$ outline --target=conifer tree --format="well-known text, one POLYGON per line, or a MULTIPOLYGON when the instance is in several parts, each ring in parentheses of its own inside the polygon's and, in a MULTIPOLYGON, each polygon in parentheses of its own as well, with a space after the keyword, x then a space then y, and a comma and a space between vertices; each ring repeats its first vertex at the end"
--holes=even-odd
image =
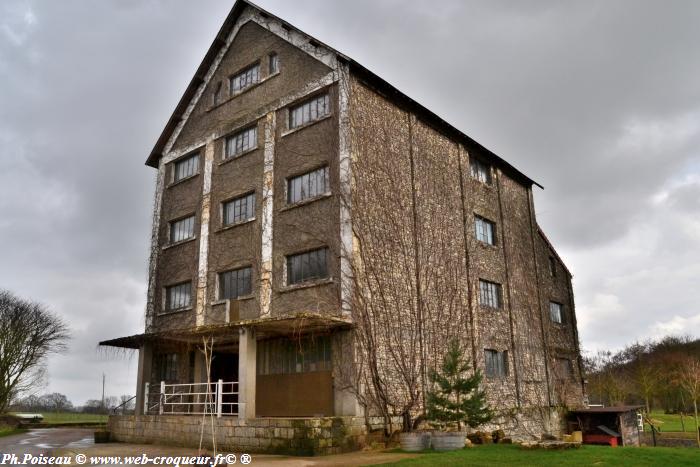
POLYGON ((464 423, 473 428, 490 421, 493 415, 486 402, 485 392, 480 388, 482 377, 481 372, 477 369, 470 375, 471 364, 463 354, 457 341, 453 339, 448 346, 448 350, 443 359, 440 371, 432 371, 429 378, 434 388, 427 394, 427 418, 432 421, 444 426, 456 423, 459 431, 464 423))

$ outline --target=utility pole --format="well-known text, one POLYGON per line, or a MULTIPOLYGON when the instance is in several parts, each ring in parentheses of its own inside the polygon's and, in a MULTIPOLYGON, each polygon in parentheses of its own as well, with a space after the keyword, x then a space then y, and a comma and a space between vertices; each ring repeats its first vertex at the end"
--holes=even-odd
POLYGON ((104 411, 105 407, 105 375, 103 372, 102 377, 102 408, 104 411))

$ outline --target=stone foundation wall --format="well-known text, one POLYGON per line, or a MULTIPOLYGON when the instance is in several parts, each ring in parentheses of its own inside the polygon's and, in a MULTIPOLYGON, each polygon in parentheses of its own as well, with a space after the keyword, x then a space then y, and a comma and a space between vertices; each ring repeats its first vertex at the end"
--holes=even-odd
MULTIPOLYGON (((235 417, 213 418, 218 452, 237 452, 300 455, 304 456, 334 454, 358 450, 376 441, 384 442, 382 418, 378 417, 369 417, 369 431, 364 417, 292 418, 261 418, 241 420, 235 417)), ((199 447, 202 416, 149 415, 143 416, 114 416, 109 416, 108 427, 113 441, 146 444, 158 444, 185 447, 199 447)), ((525 440, 540 439, 543 433, 559 436, 563 433, 563 417, 559 410, 554 408, 530 408, 511 415, 501 414, 490 423, 477 429, 483 431, 504 430, 506 435, 515 440, 525 440)), ((204 427, 203 445, 208 449, 212 448, 212 430, 211 419, 207 417, 204 427)), ((392 428, 399 431, 402 425, 397 417, 392 428)))
MULTIPOLYGON (((218 450, 222 452, 236 452, 305 455, 333 454, 357 450, 369 444, 371 436, 368 432, 364 417, 297 418, 260 418, 243 420, 233 417, 223 417, 214 419, 214 429, 216 436, 218 450)), ((112 439, 121 442, 172 445, 187 447, 198 447, 202 425, 202 416, 146 415, 144 416, 109 416, 108 426, 112 439)), ((212 449, 212 431, 211 418, 207 417, 204 427, 203 446, 212 449)), ((382 428, 381 419, 373 417, 369 420, 371 430, 382 428)))
POLYGON ((564 409, 552 407, 526 407, 512 413, 503 413, 497 414, 491 422, 476 429, 475 431, 490 431, 501 429, 505 432, 506 436, 511 438, 515 441, 524 441, 537 440, 541 439, 542 435, 552 435, 558 437, 563 435, 565 428, 565 422, 564 409))

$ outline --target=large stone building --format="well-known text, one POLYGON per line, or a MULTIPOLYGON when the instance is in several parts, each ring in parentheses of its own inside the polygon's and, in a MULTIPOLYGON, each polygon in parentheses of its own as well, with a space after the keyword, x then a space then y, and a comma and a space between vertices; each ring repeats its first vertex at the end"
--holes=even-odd
POLYGON ((139 350, 136 417, 113 417, 110 423, 116 439, 189 442, 198 418, 185 416, 211 409, 218 415, 220 445, 253 450, 291 450, 304 445, 314 452, 331 452, 361 443, 369 416, 399 416, 410 398, 409 413, 419 413, 427 370, 440 358, 446 341, 456 338, 482 373, 491 403, 500 415, 496 422, 511 429, 551 430, 552 407, 582 405, 583 386, 570 274, 534 219, 533 180, 356 62, 247 1, 237 0, 148 158, 147 165, 158 170, 156 190, 145 333, 101 343, 139 350), (387 402, 377 402, 376 378, 385 384, 387 402), (414 380, 413 388, 395 380, 414 380), (367 370, 373 360, 377 372, 367 370), (298 440, 312 437, 311 445, 298 440), (397 354, 409 363, 397 363, 397 354))

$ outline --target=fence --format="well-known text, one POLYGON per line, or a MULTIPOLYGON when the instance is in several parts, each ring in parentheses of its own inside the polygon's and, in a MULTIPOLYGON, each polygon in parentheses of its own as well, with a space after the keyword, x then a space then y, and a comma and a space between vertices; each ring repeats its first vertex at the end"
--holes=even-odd
POLYGON ((158 391, 153 391, 149 383, 145 383, 144 400, 144 414, 175 415, 191 415, 214 414, 218 417, 233 415, 238 415, 239 411, 238 390, 238 382, 226 382, 219 380, 217 382, 201 383, 167 384, 162 380, 158 391))

